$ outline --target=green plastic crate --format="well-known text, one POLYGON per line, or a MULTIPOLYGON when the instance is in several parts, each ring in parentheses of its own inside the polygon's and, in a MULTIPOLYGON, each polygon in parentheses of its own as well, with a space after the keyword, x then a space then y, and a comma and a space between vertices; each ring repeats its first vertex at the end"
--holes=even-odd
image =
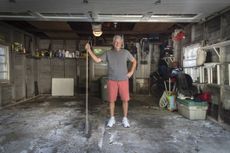
POLYGON ((205 102, 196 102, 192 100, 186 99, 178 99, 178 97, 176 101, 181 104, 188 106, 208 106, 207 102, 203 101, 205 102))

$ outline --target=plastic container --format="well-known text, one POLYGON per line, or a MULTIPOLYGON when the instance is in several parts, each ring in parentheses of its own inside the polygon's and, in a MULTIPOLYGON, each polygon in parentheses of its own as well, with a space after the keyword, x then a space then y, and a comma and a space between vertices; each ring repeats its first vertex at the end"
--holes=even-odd
POLYGON ((208 106, 207 102, 195 102, 191 100, 187 100, 177 99, 178 112, 185 117, 191 120, 202 120, 206 119, 206 114, 208 107, 208 106))
POLYGON ((108 101, 107 85, 108 77, 102 77, 101 80, 101 97, 103 101, 108 101))

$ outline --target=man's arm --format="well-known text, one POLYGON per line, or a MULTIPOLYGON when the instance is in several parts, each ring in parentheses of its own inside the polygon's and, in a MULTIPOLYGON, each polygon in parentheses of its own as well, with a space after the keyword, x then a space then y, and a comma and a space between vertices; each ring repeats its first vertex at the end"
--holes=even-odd
POLYGON ((88 42, 85 46, 86 51, 87 51, 95 62, 98 63, 102 61, 102 59, 97 57, 92 51, 90 46, 88 42))
POLYGON ((127 75, 129 79, 131 76, 132 76, 136 68, 137 63, 135 58, 134 57, 132 61, 131 59, 132 64, 131 68, 127 75))

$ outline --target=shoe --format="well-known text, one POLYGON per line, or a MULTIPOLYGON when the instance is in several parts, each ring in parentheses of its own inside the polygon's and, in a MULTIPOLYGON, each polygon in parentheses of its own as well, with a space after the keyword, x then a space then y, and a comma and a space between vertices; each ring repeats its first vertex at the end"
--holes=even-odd
POLYGON ((108 122, 107 125, 109 127, 111 127, 116 123, 115 118, 116 117, 111 117, 108 122))
POLYGON ((123 117, 122 122, 122 123, 125 128, 129 128, 130 126, 129 122, 127 118, 128 117, 123 117))

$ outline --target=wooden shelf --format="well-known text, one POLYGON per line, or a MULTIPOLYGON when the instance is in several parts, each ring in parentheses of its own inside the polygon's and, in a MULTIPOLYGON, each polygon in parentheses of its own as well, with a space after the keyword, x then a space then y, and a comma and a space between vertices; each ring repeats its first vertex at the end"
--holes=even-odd
POLYGON ((202 47, 201 48, 201 49, 205 49, 204 50, 216 48, 223 47, 230 45, 230 40, 226 40, 228 41, 225 41, 218 43, 210 45, 209 45, 202 47))

